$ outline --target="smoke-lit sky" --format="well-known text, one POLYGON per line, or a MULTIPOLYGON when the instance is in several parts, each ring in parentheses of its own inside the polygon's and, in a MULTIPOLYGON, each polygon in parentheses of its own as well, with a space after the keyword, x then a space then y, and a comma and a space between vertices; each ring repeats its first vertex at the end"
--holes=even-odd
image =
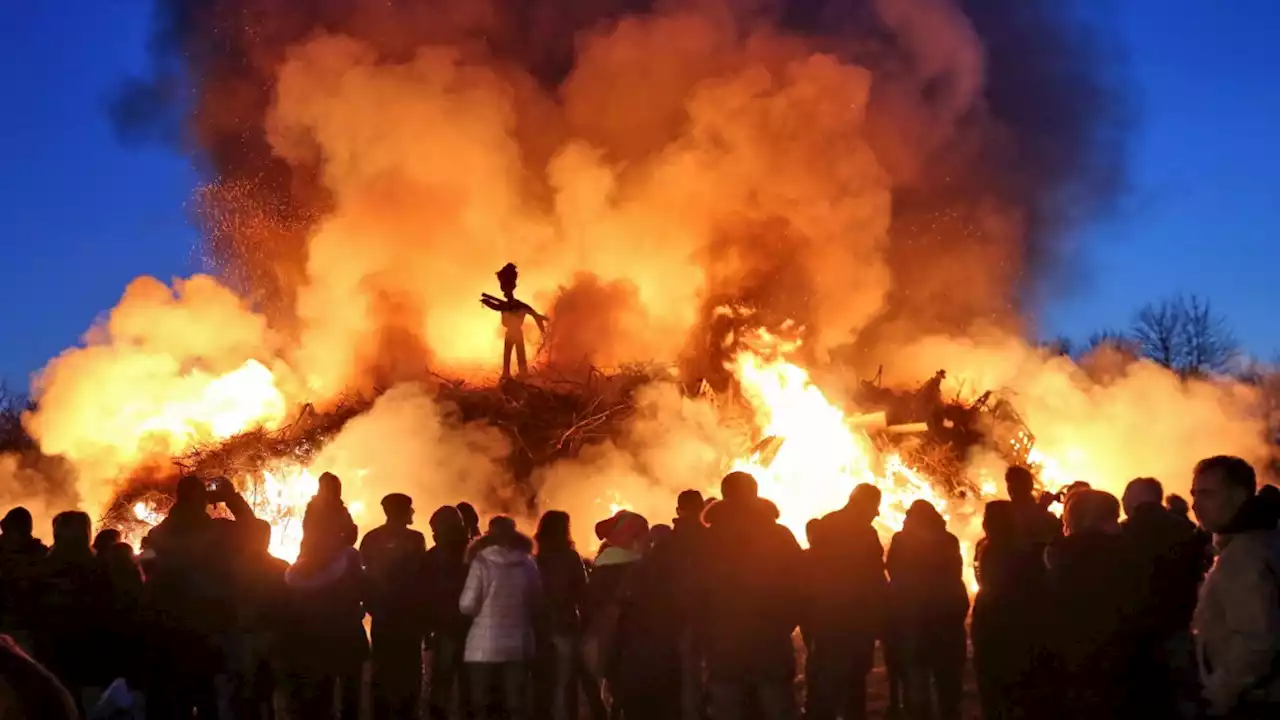
MULTIPOLYGON (((1229 318, 1250 352, 1267 358, 1280 348, 1280 335, 1271 310, 1280 304, 1280 284, 1275 281, 1280 235, 1280 144, 1272 128, 1280 103, 1273 79, 1280 57, 1271 36, 1280 19, 1280 5, 1272 0, 1235 0, 1228 11, 1201 0, 1125 0, 1120 16, 1141 117, 1133 149, 1134 187, 1120 215, 1080 234, 1088 276, 1042 314, 1043 334, 1085 336, 1097 328, 1123 326, 1140 303, 1179 290, 1204 294, 1229 318)), ((197 179, 187 160, 158 148, 121 147, 104 112, 107 97, 124 75, 144 69, 152 0, 101 0, 77 3, 73 14, 61 3, 20 3, 9 9, 0 32, 0 79, 5 89, 6 111, 0 114, 0 211, 4 220, 7 276, 0 302, 6 341, 0 345, 0 377, 19 387, 51 356, 76 340, 97 314, 113 306, 128 281, 141 273, 167 278, 199 267, 195 233, 187 224, 187 202, 197 179)))

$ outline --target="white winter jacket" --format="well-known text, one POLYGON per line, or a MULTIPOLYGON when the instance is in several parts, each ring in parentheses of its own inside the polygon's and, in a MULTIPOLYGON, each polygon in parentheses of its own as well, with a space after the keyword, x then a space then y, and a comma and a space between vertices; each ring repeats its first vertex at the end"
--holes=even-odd
POLYGON ((534 635, 533 620, 541 593, 540 577, 535 561, 528 552, 520 549, 494 545, 481 550, 472 562, 459 604, 460 611, 474 619, 466 640, 464 660, 469 663, 521 662, 531 659, 534 653, 534 635))

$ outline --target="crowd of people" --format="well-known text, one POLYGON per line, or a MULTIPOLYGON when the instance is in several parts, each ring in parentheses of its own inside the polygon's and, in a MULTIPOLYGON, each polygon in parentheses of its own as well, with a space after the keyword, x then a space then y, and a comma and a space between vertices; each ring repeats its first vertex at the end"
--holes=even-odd
POLYGON ((358 718, 366 699, 377 719, 658 720, 859 720, 867 716, 867 683, 879 645, 889 677, 889 713, 912 719, 958 720, 969 648, 984 719, 1280 718, 1280 491, 1259 486, 1253 469, 1241 458, 1213 457, 1194 468, 1193 510, 1151 478, 1133 479, 1120 499, 1079 482, 1062 493, 1037 495, 1033 474, 1015 466, 1005 475, 1009 499, 988 502, 974 564, 979 587, 971 607, 959 543, 936 508, 923 500, 913 503, 885 552, 875 525, 882 499, 876 486, 859 485, 843 508, 808 523, 804 550, 746 472, 725 476, 718 500, 689 489, 678 496, 670 525, 624 510, 594 525, 600 547, 586 559, 574 545, 569 514, 547 511, 529 538, 509 516, 491 517, 484 532, 472 505, 438 507, 428 519, 431 541, 415 529, 412 498, 394 493, 381 501, 387 522, 359 538, 336 477, 326 473, 304 516, 302 552, 292 566, 269 555, 271 529, 226 482, 183 477, 168 517, 150 531, 138 556, 110 529, 92 538, 89 516, 69 511, 54 518, 52 548, 33 537, 31 514, 16 507, 0 521, 0 707, 4 718, 358 718))

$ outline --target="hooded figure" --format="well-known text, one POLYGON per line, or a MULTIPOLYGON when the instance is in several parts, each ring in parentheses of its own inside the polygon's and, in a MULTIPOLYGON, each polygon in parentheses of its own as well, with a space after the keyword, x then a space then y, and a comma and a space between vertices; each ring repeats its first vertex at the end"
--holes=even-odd
POLYGON ((318 490, 306 508, 303 519, 303 529, 304 537, 299 559, 304 560, 310 556, 316 555, 319 564, 326 564, 344 548, 355 547, 358 530, 342 497, 342 487, 340 479, 330 472, 324 472, 318 480, 318 490))
POLYGON ((963 579, 963 564, 958 539, 946 530, 946 521, 928 501, 918 499, 908 508, 902 530, 893 536, 886 563, 890 579, 891 625, 899 642, 906 673, 906 701, 911 717, 934 717, 934 696, 936 692, 937 716, 943 720, 956 720, 960 717, 961 683, 966 651, 965 622, 969 607, 969 598, 963 579))
POLYGON ((477 542, 465 585, 459 603, 460 611, 473 619, 467 638, 464 657, 469 669, 474 708, 488 708, 501 704, 506 708, 506 716, 515 720, 525 720, 530 714, 526 697, 528 684, 527 665, 534 657, 534 622, 541 605, 541 584, 537 567, 532 555, 532 541, 518 532, 511 518, 498 516, 491 521, 489 533, 477 542), (495 685, 501 688, 500 696, 494 692, 495 685))
POLYGON ((794 719, 796 712, 792 686, 795 675, 795 658, 792 635, 802 615, 803 553, 791 532, 777 522, 779 514, 774 504, 758 497, 757 481, 745 472, 727 474, 721 484, 723 500, 709 507, 703 516, 707 526, 701 562, 697 627, 701 630, 710 687, 712 714, 717 720, 740 720, 751 702, 759 708, 766 720, 794 719))

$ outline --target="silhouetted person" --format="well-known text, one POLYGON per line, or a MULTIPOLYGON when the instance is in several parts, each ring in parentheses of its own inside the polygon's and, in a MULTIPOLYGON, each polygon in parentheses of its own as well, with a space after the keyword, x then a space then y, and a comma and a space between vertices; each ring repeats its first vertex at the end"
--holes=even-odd
POLYGON ((240 634, 239 656, 232 669, 234 718, 274 719, 274 700, 277 684, 276 660, 280 655, 280 626, 288 617, 285 576, 290 564, 269 554, 272 527, 264 519, 249 522, 237 562, 238 625, 240 634))
POLYGON ((639 560, 628 579, 619 617, 616 668, 611 675, 610 688, 615 700, 615 709, 627 720, 658 720, 679 718, 681 711, 681 633, 679 620, 683 603, 670 582, 672 574, 665 560, 671 556, 662 553, 665 541, 659 541, 656 550, 639 560))
POLYGON ((695 625, 700 566, 707 529, 701 520, 706 503, 698 490, 685 490, 679 494, 671 535, 653 550, 652 563, 657 569, 660 584, 673 596, 675 604, 672 622, 679 638, 681 707, 680 716, 682 720, 700 720, 705 714, 702 651, 695 625))
POLYGON ((479 516, 473 505, 467 502, 462 502, 455 506, 464 524, 467 540, 471 542, 481 537, 479 516))
POLYGON ((593 563, 587 590, 587 601, 583 609, 584 621, 583 651, 584 663, 596 687, 606 687, 613 700, 613 713, 617 713, 620 702, 612 685, 616 682, 619 667, 621 635, 621 613, 631 588, 632 576, 648 548, 649 526, 647 519, 627 509, 595 524, 595 535, 601 542, 600 549, 593 563))
POLYGON ((124 678, 132 689, 140 688, 145 679, 145 662, 144 583, 142 573, 131 547, 122 541, 118 529, 104 529, 96 535, 92 546, 97 559, 106 575, 111 588, 109 609, 106 630, 107 644, 116 649, 105 659, 110 679, 124 678))
POLYGON ((1053 631, 1052 646, 1061 674, 1059 685, 1061 717, 1074 720, 1119 720, 1138 716, 1153 709, 1134 707, 1130 686, 1135 660, 1137 566, 1122 536, 1119 525, 1120 503, 1112 494, 1087 488, 1068 494, 1064 511, 1065 536, 1053 543, 1047 554, 1050 601, 1049 610, 1053 631))
POLYGON ((429 520, 434 546, 426 552, 424 578, 427 595, 426 610, 431 659, 429 713, 432 720, 445 720, 450 717, 450 708, 453 698, 457 698, 460 715, 465 720, 471 718, 469 685, 463 664, 465 646, 470 620, 458 607, 468 574, 466 556, 469 540, 464 520, 457 508, 448 505, 438 508, 429 520))
POLYGON ((303 540, 300 557, 316 554, 318 563, 323 565, 340 553, 343 548, 354 548, 357 539, 358 530, 342 497, 342 487, 340 479, 332 473, 324 472, 318 480, 318 491, 306 507, 303 520, 303 540))
POLYGON ((372 666, 372 689, 375 720, 409 718, 416 715, 420 698, 423 672, 422 651, 425 628, 423 606, 425 594, 422 582, 426 549, 424 535, 408 527, 413 523, 414 511, 410 496, 394 493, 383 498, 382 507, 386 516, 386 524, 367 532, 359 548, 364 562, 368 592, 366 606, 371 616, 372 666))
POLYGON ((26 654, 12 638, 6 635, 0 635, 0 716, 8 720, 78 720, 81 716, 76 703, 69 692, 53 674, 26 654))
POLYGON ((59 679, 83 710, 86 696, 93 697, 95 689, 100 692, 110 681, 108 633, 113 601, 110 582, 104 568, 93 555, 90 543, 91 522, 84 512, 70 511, 58 514, 53 521, 54 544, 40 570, 37 588, 38 607, 33 632, 35 657, 59 679))
POLYGON ((465 586, 459 602, 459 610, 474 620, 468 632, 464 657, 470 677, 473 707, 477 713, 514 720, 525 720, 531 716, 528 701, 528 663, 534 659, 534 621, 541 609, 541 584, 536 564, 532 557, 532 541, 517 531, 511 518, 499 516, 491 519, 489 532, 476 543, 465 586))
POLYGON ((535 534, 536 558, 543 588, 545 612, 538 645, 539 656, 537 684, 538 716, 558 720, 577 720, 580 685, 586 692, 593 720, 604 720, 605 714, 599 687, 585 670, 581 654, 582 614, 586 602, 587 576, 583 561, 571 538, 570 517, 566 512, 552 510, 543 514, 535 534))
MULTIPOLYGON (((282 664, 293 718, 332 718, 336 712, 341 720, 357 720, 359 713, 361 694, 361 670, 368 653, 368 645, 363 625, 364 609, 362 605, 364 581, 360 555, 354 548, 345 545, 329 550, 322 544, 312 544, 313 554, 303 555, 286 571, 285 620, 282 624, 282 664)), ((331 535, 320 543, 333 541, 331 535)))
POLYGON ((778 522, 778 509, 769 501, 759 498, 756 480, 748 473, 734 472, 722 479, 722 500, 709 507, 703 516, 708 526, 701 565, 697 626, 702 631, 713 717, 717 720, 741 720, 753 704, 766 720, 780 720, 797 717, 792 687, 795 675, 795 659, 792 635, 801 617, 802 599, 801 581, 802 553, 792 533, 778 522))
POLYGON ((214 677, 226 665, 220 643, 234 629, 235 613, 233 549, 241 544, 239 536, 255 518, 249 505, 226 480, 213 480, 208 491, 203 479, 187 475, 178 481, 176 501, 165 519, 150 531, 143 544, 147 549, 145 594, 151 635, 148 712, 157 717, 188 717, 194 709, 201 718, 216 717, 217 707, 214 677), (237 522, 217 521, 208 514, 208 505, 223 503, 237 522))
POLYGON ((807 662, 813 663, 806 716, 815 720, 834 720, 838 715, 850 720, 864 718, 866 710, 866 680, 872 666, 876 641, 885 631, 888 584, 886 580, 883 549, 872 523, 879 514, 881 493, 874 485, 862 484, 855 488, 846 506, 821 518, 813 552, 818 575, 805 584, 815 592, 812 649, 807 662))
POLYGON ((1241 458, 1220 456, 1201 461, 1195 468, 1192 489, 1194 511, 1201 525, 1214 534, 1218 557, 1204 582, 1193 622, 1204 699, 1210 716, 1247 720, 1280 717, 1280 678, 1275 669, 1280 666, 1280 591, 1276 579, 1280 570, 1280 539, 1268 511, 1256 498, 1256 474, 1251 466, 1241 458))
POLYGON ((1190 522, 1172 513, 1162 505, 1163 491, 1161 484, 1153 478, 1139 478, 1129 482, 1122 499, 1126 519, 1122 526, 1122 536, 1133 559, 1138 582, 1133 620, 1136 637, 1135 675, 1130 688, 1135 704, 1160 717, 1177 718, 1194 718, 1196 678, 1190 624, 1197 601, 1199 584, 1203 576, 1203 549, 1190 522))
POLYGON ((33 535, 33 520, 29 511, 22 507, 14 507, 0 521, 0 631, 9 634, 19 645, 31 649, 30 634, 35 601, 33 584, 39 567, 48 553, 48 547, 33 535))
POLYGON ((975 549, 975 572, 979 587, 974 603, 971 629, 975 669, 984 720, 1039 720, 1044 716, 1043 693, 1051 678, 1051 658, 1046 648, 1048 637, 1045 631, 1045 575, 1042 555, 1025 540, 1019 529, 1018 511, 1011 501, 996 500, 986 505, 983 522, 984 536, 975 549))
POLYGON ((1062 535, 1061 521, 1047 509, 1047 504, 1053 499, 1065 499, 1066 491, 1058 495, 1043 495, 1038 502, 1034 495, 1035 478, 1028 469, 1018 466, 1010 466, 1005 473, 1006 488, 1016 516, 1019 534, 1041 553, 1056 539, 1062 535))
POLYGON ((1257 493, 1257 502, 1262 506, 1262 511, 1269 519, 1273 525, 1280 525, 1280 487, 1268 484, 1261 487, 1257 493))
POLYGON ((946 521, 931 504, 924 500, 917 500, 908 508, 902 530, 894 535, 886 561, 890 582, 891 623, 901 648, 906 674, 906 705, 911 718, 959 720, 963 669, 966 655, 965 621, 969 611, 969 598, 963 579, 963 563, 958 539, 946 530, 946 521))

